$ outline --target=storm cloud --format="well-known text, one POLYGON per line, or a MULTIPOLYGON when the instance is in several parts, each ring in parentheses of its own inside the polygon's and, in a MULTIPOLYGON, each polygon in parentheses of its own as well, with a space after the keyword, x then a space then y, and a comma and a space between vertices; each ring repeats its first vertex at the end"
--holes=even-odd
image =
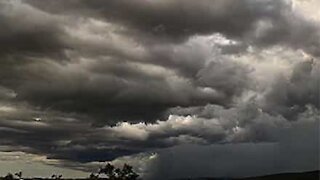
MULTIPOLYGON (((6 147, 6 151, 13 152, 17 151, 58 161, 57 165, 74 168, 78 166, 85 170, 91 170, 97 162, 118 161, 141 153, 164 152, 163 158, 154 164, 152 177, 160 177, 161 163, 167 163, 166 151, 171 149, 175 152, 183 154, 196 148, 213 147, 215 152, 220 153, 219 147, 228 149, 232 152, 239 148, 247 156, 252 149, 257 149, 257 155, 272 152, 264 152, 262 147, 277 144, 291 144, 289 136, 297 137, 302 133, 295 129, 306 127, 309 123, 317 125, 319 118, 320 36, 319 19, 311 17, 299 8, 301 1, 291 0, 198 0, 133 0, 90 0, 51 1, 37 0, 9 0, 0 3, 0 146, 6 147), (251 147, 250 143, 258 143, 251 147)), ((301 168, 297 166, 291 169, 308 169, 316 167, 309 164, 301 168)), ((261 172, 274 172, 275 169, 263 167, 261 172)), ((311 142, 318 130, 309 137, 311 142)), ((215 170, 223 175, 225 170, 215 170)), ((290 160, 283 157, 282 163, 290 160)), ((301 165, 305 161, 301 154, 301 165)), ((234 171, 233 175, 242 175, 234 171)), ((309 133, 310 128, 303 130, 309 133)), ((291 148, 287 145, 280 148, 291 148)))

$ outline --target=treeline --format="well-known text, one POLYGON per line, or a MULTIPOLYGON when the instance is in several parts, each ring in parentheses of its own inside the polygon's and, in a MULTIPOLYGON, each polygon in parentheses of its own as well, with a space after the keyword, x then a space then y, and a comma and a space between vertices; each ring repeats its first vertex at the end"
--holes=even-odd
MULTIPOLYGON (((127 164, 124 164, 122 168, 117 168, 111 164, 109 163, 99 169, 97 173, 90 173, 90 174, 87 178, 83 178, 83 179, 94 180, 102 179, 107 180, 141 180, 141 179, 137 173, 133 170, 133 167, 127 164)), ((46 178, 23 178, 23 174, 20 170, 20 172, 14 173, 15 174, 9 173, 4 177, 0 177, 0 180, 28 180, 32 179, 47 180, 60 180, 64 179, 62 175, 58 175, 54 174, 50 177, 46 178)))

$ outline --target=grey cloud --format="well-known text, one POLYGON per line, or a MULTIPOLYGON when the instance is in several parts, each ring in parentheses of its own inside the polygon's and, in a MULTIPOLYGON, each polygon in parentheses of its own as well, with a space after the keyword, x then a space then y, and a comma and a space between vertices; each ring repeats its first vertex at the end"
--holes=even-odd
MULTIPOLYGON (((159 121, 154 124, 134 124, 122 123, 112 128, 108 128, 115 136, 137 142, 142 141, 147 146, 149 141, 155 141, 164 143, 168 146, 171 146, 175 144, 194 143, 205 144, 239 142, 276 142, 282 130, 291 126, 291 122, 279 115, 274 116, 263 112, 252 104, 249 104, 242 107, 226 109, 222 107, 210 105, 206 106, 205 109, 193 114, 193 116, 170 116, 168 120, 164 121, 159 121), (211 115, 205 115, 206 111, 211 112, 211 115), (205 118, 201 118, 201 116, 208 116, 205 118)), ((311 112, 313 117, 317 117, 318 111, 313 109, 309 111, 311 112)), ((311 117, 308 117, 313 121, 316 120, 311 117)))
MULTIPOLYGON (((256 20, 262 17, 274 16, 277 17, 283 9, 287 9, 291 6, 283 1, 268 1, 264 2, 252 1, 242 1, 240 2, 231 0, 227 1, 216 0, 214 1, 203 0, 199 2, 189 1, 182 1, 178 0, 173 2, 169 1, 146 1, 110 1, 106 2, 97 0, 98 1, 71 1, 64 6, 68 8, 77 7, 80 9, 84 8, 90 11, 96 11, 97 14, 111 21, 119 21, 145 31, 150 32, 158 27, 164 31, 164 34, 172 36, 183 36, 198 33, 205 34, 209 34, 213 32, 220 32, 233 35, 234 34, 238 36, 243 35, 244 32, 248 31, 256 20), (124 13, 120 13, 124 9, 128 10, 124 13)), ((61 9, 61 2, 55 2, 48 6, 47 6, 40 1, 28 1, 36 6, 50 11, 57 12, 61 9)))
POLYGON ((1 50, 0 55, 12 56, 16 55, 21 57, 21 55, 32 56, 43 56, 52 55, 58 57, 62 57, 64 48, 67 48, 63 42, 63 38, 64 34, 63 30, 60 25, 63 21, 58 17, 39 10, 29 5, 13 1, 0 2, 0 20, 2 27, 0 32, 1 50))
MULTIPOLYGON (((298 124, 304 124, 308 122, 317 122, 315 117, 319 116, 319 112, 313 108, 308 109, 306 112, 299 114, 299 120, 292 123, 280 116, 273 116, 262 112, 253 105, 248 104, 245 109, 244 107, 226 109, 220 106, 214 105, 207 106, 202 110, 192 116, 184 116, 172 115, 166 120, 148 124, 142 123, 134 124, 122 122, 114 126, 94 127, 89 123, 81 120, 81 116, 75 119, 70 119, 70 114, 64 114, 47 111, 39 121, 33 118, 42 116, 40 112, 29 115, 25 120, 14 120, 13 117, 21 119, 11 115, 7 121, 2 118, 0 126, 3 128, 1 132, 1 145, 11 146, 12 150, 23 146, 26 152, 45 155, 49 158, 70 160, 77 162, 84 162, 112 160, 118 157, 143 152, 184 144, 220 144, 242 142, 277 142, 281 139, 283 131, 288 128, 294 127, 298 124), (207 114, 207 118, 203 118, 206 113, 212 113, 211 115, 207 114)), ((28 114, 21 114, 25 116, 28 114)))
MULTIPOLYGON (((72 13, 82 12, 90 16, 99 17, 115 23, 120 23, 135 30, 131 32, 145 42, 153 44, 153 40, 156 36, 157 41, 184 41, 190 37, 199 34, 206 35, 218 32, 234 39, 238 39, 245 42, 244 44, 255 44, 261 46, 268 46, 278 44, 284 44, 290 47, 298 49, 302 49, 318 57, 319 42, 319 28, 316 23, 306 19, 299 14, 294 12, 292 8, 292 1, 277 0, 259 1, 250 0, 240 1, 229 0, 227 1, 218 0, 210 1, 206 0, 196 1, 149 1, 101 1, 97 0, 95 1, 71 1, 63 7, 67 9, 72 13), (137 34, 136 30, 143 31, 137 34)), ((42 2, 32 0, 30 3, 45 10, 57 13, 65 13, 61 9, 61 2, 55 2, 48 6, 42 2)))
MULTIPOLYGON (((21 149, 25 152, 42 155, 44 155, 49 159, 57 159, 68 160, 77 162, 100 161, 111 160, 117 157, 130 154, 136 153, 137 151, 126 149, 116 148, 102 147, 96 144, 92 146, 90 136, 92 129, 90 129, 90 125, 86 125, 81 123, 75 127, 74 123, 53 123, 29 121, 18 121, 10 120, 8 121, 2 120, 1 127, 6 127, 7 129, 1 131, 1 145, 11 146, 10 147, 9 151, 16 151, 21 149), (86 142, 81 143, 84 139, 86 142)), ((98 143, 103 143, 105 139, 99 139, 98 143)))
MULTIPOLYGON (((205 145, 250 142, 281 142, 286 134, 296 133, 286 131, 316 121, 319 114, 319 64, 316 58, 313 63, 300 61, 292 69, 290 65, 282 69, 293 73, 288 77, 280 78, 266 89, 267 83, 259 81, 254 72, 262 69, 254 68, 266 62, 258 60, 252 64, 249 55, 260 52, 256 49, 263 49, 275 45, 303 50, 307 53, 317 56, 319 33, 318 26, 294 13, 287 1, 218 0, 136 1, 114 0, 102 1, 98 0, 90 1, 43 1, 31 0, 0 2, 0 20, 4 25, 0 32, 0 144, 10 146, 11 150, 20 150, 36 154, 41 154, 53 159, 63 159, 78 163, 111 160, 123 156, 186 144, 201 144, 205 145)), ((254 146, 259 151, 257 157, 268 152, 262 152, 262 148, 254 146)), ((301 168, 310 167, 302 162, 301 168)), ((271 53, 270 61, 277 55, 271 53)))
POLYGON ((0 99, 2 100, 11 99, 17 96, 16 95, 16 94, 13 90, 0 86, 0 99))
MULTIPOLYGON (((62 17, 66 16, 65 23, 54 23, 56 10, 46 13, 29 5, 18 3, 12 6, 34 14, 43 14, 44 20, 40 19, 35 25, 58 34, 62 34, 64 38, 52 36, 62 46, 55 46, 71 61, 62 64, 51 62, 58 58, 38 59, 20 56, 4 60, 4 70, 1 77, 4 85, 16 91, 18 95, 17 100, 28 101, 32 104, 46 108, 52 108, 72 112, 80 111, 85 113, 94 114, 96 118, 101 119, 111 117, 112 121, 129 118, 136 119, 156 119, 168 108, 176 106, 202 105, 208 103, 229 104, 235 96, 240 94, 249 86, 246 68, 218 57, 221 61, 208 63, 210 56, 215 55, 205 50, 203 45, 198 46, 196 40, 191 40, 182 45, 162 44, 157 45, 157 41, 152 41, 152 46, 146 46, 138 40, 131 39, 117 28, 113 31, 100 31, 104 28, 112 28, 113 24, 108 25, 90 20, 72 17, 72 13, 66 15, 62 13, 62 17), (162 70, 161 75, 157 76, 149 75, 140 68, 169 68, 170 70, 168 71, 162 70), (87 24, 76 29, 71 26, 80 23, 87 24), (112 36, 120 39, 112 44, 112 36), (130 104, 138 101, 140 105, 134 107, 130 104), (136 40, 137 45, 142 48, 133 48, 136 40), (177 80, 168 77, 177 75, 177 80), (236 72, 231 77, 229 71, 236 72), (107 56, 106 60, 98 56, 107 56), (73 47, 68 52, 66 47, 73 47), (178 85, 172 85, 174 80, 178 85), (129 115, 123 115, 125 110, 129 115), (139 101, 142 97, 146 101, 139 101), (98 25, 101 29, 95 30, 98 25), (132 47, 135 51, 129 52, 132 47), (63 32, 58 30, 63 27, 63 32), (69 22, 74 18, 75 22, 69 22), (104 84, 103 88, 99 84, 104 84)), ((235 3, 231 1, 214 1, 214 6, 208 6, 209 1, 204 1, 195 5, 192 1, 184 2, 178 1, 173 3, 167 2, 149 2, 145 4, 139 1, 126 13, 118 15, 113 12, 104 10, 109 8, 120 9, 127 6, 128 1, 111 1, 105 2, 99 1, 91 2, 71 1, 74 3, 87 8, 94 7, 102 3, 107 3, 111 6, 105 6, 98 12, 106 17, 115 17, 115 21, 130 23, 135 27, 149 27, 148 23, 135 19, 138 12, 150 14, 150 21, 157 22, 157 18, 167 20, 163 26, 181 26, 172 18, 166 18, 177 14, 177 19, 182 19, 182 15, 174 10, 184 4, 182 11, 195 19, 199 19, 205 16, 213 17, 212 23, 216 19, 228 25, 229 21, 224 21, 225 16, 233 24, 246 27, 245 23, 232 18, 245 17, 257 13, 262 16, 281 16, 283 10, 289 13, 288 4, 282 2, 268 1, 269 8, 265 9, 259 2, 248 1, 235 3), (209 8, 203 15, 186 11, 190 8, 209 8), (238 10, 232 11, 223 11, 230 6, 238 10), (233 13, 243 13, 243 16, 233 16, 233 13), (211 11, 210 7, 219 11, 211 11)), ((209 28, 211 33, 201 33, 201 28, 205 29, 205 24, 196 26, 191 24, 194 28, 199 28, 200 34, 209 34, 216 31, 209 28)), ((49 7, 62 8, 58 1, 49 7)), ((38 34, 35 30, 26 28, 26 32, 38 34)), ((241 28, 231 28, 241 33, 241 28)), ((46 31, 46 37, 50 37, 51 33, 46 31)), ((19 15, 20 11, 16 10, 13 14, 19 15)), ((174 27, 179 33, 180 27, 174 27)), ((51 41, 42 41, 49 45, 51 41)), ((220 31, 227 36, 227 32, 220 31)), ((130 29, 131 25, 124 27, 130 29)), ((214 46, 210 48, 218 48, 214 46)))
POLYGON ((143 61, 130 61, 130 59, 122 59, 118 57, 98 57, 90 58, 74 57, 73 61, 61 63, 49 58, 31 58, 21 59, 13 58, 4 60, 1 74, 2 84, 14 90, 17 95, 15 101, 26 101, 35 106, 39 106, 43 109, 54 109, 62 111, 92 115, 101 123, 113 123, 120 120, 146 120, 153 121, 157 118, 168 108, 177 106, 202 105, 208 103, 228 104, 234 96, 242 92, 248 86, 244 84, 235 89, 233 88, 248 79, 246 68, 229 60, 213 63, 207 68, 205 64, 210 61, 217 61, 221 58, 216 51, 217 59, 210 59, 211 52, 210 48, 202 50, 206 42, 199 38, 182 45, 174 45, 174 52, 168 48, 163 47, 163 51, 156 53, 152 52, 150 58, 143 61), (228 71, 234 71, 239 72, 229 80, 230 85, 223 85, 221 79, 229 77, 228 71), (212 68, 221 70, 216 78, 212 68), (163 58, 159 54, 165 54, 163 58), (199 60, 194 63, 194 59, 199 60), (211 74, 211 79, 207 77, 211 74))
POLYGON ((264 108, 271 112, 276 112, 281 114, 291 120, 295 120, 296 114, 306 109, 308 105, 312 105, 319 108, 319 79, 319 63, 311 61, 307 61, 296 64, 289 80, 281 76, 273 87, 273 88, 266 96, 267 103, 264 108))
POLYGON ((199 71, 197 75, 197 82, 200 86, 209 87, 218 90, 222 91, 227 96, 240 95, 245 89, 249 89, 250 84, 250 79, 249 74, 251 70, 247 67, 241 65, 227 60, 222 60, 217 62, 212 62, 207 66, 199 71))
MULTIPOLYGON (((80 9, 86 8, 89 11, 95 11, 96 14, 112 21, 119 21, 130 26, 132 26, 147 32, 157 31, 157 29, 162 30, 165 35, 174 36, 184 36, 188 34, 201 33, 210 33, 219 29, 223 31, 231 31, 235 33, 241 33, 243 29, 249 28, 246 22, 251 23, 249 22, 256 18, 250 14, 254 10, 250 8, 254 7, 247 7, 246 4, 250 2, 248 0, 244 3, 233 1, 210 1, 204 0, 195 4, 193 1, 177 1, 173 2, 167 1, 158 2, 130 1, 96 1, 72 1, 66 5, 71 9, 75 5, 80 9), (236 11, 224 11, 230 8, 234 9, 236 11), (125 9, 126 9, 126 13, 120 13, 125 9), (237 23, 241 19, 243 23, 237 23), (239 29, 239 31, 235 32, 234 29, 239 29), (183 19, 189 19, 187 21, 183 19)), ((61 1, 50 6, 54 9, 61 9, 61 1)), ((38 1, 30 1, 34 4, 47 9, 45 5, 38 1)))
MULTIPOLYGON (((134 113, 127 116, 134 115, 135 112, 140 118, 139 114, 150 113, 164 108, 179 105, 188 105, 192 99, 198 99, 204 102, 206 97, 210 97, 210 95, 207 96, 191 84, 185 80, 173 77, 166 77, 166 74, 153 77, 134 68, 128 67, 126 63, 119 65, 119 70, 118 67, 111 64, 107 66, 105 70, 109 69, 109 73, 97 74, 94 72, 78 72, 75 68, 82 68, 77 66, 69 68, 56 64, 47 63, 45 60, 43 63, 34 63, 29 66, 25 66, 20 69, 20 73, 26 75, 20 78, 30 78, 31 80, 18 83, 13 86, 17 94, 17 100, 25 100, 33 104, 48 108, 58 109, 71 112, 84 112, 89 111, 98 112, 109 111, 110 115, 113 113, 121 115, 121 109, 134 113), (120 70, 128 72, 127 74, 121 73, 121 75, 113 74, 120 70), (169 80, 175 82, 178 86, 170 88, 172 82, 168 82, 169 80), (178 96, 174 96, 177 92, 182 90, 186 91, 178 96), (35 73, 32 69, 41 69, 41 72, 35 73), (144 101, 137 101, 143 97, 144 101), (100 84, 106 85, 101 88, 100 84), (132 106, 133 103, 137 105, 132 106), (129 109, 132 107, 134 110, 129 109)), ((211 95, 213 100, 215 99, 215 95, 211 95)), ((100 62, 99 66, 103 66, 102 62, 100 62)), ((9 83, 12 83, 16 80, 14 79, 9 83)))

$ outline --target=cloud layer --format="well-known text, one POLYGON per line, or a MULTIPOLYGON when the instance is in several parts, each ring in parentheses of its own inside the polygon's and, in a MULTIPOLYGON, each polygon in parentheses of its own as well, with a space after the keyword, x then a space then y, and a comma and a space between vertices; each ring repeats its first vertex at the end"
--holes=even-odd
POLYGON ((250 0, 201 0, 197 1, 187 0, 137 0, 133 1, 121 0, 91 0, 50 1, 32 0, 11 0, 0 3, 0 22, 3 26, 0 30, 0 145, 7 147, 6 151, 19 151, 58 160, 61 166, 74 167, 80 163, 88 164, 99 161, 111 161, 118 158, 139 153, 147 153, 175 147, 187 144, 193 144, 210 146, 218 144, 230 149, 240 143, 276 143, 290 140, 284 137, 291 133, 295 136, 300 133, 293 130, 297 127, 303 127, 309 123, 317 124, 319 120, 320 37, 319 18, 306 14, 306 9, 312 10, 312 2, 304 3, 292 0, 268 0, 264 1, 250 0))

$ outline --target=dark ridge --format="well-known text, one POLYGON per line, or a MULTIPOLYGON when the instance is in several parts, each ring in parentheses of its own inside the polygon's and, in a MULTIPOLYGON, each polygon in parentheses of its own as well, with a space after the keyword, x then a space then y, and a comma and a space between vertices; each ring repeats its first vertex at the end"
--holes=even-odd
POLYGON ((308 172, 290 173, 285 173, 269 175, 253 177, 237 178, 211 178, 207 177, 201 178, 190 178, 176 179, 179 180, 320 180, 320 171, 312 171, 308 172))

